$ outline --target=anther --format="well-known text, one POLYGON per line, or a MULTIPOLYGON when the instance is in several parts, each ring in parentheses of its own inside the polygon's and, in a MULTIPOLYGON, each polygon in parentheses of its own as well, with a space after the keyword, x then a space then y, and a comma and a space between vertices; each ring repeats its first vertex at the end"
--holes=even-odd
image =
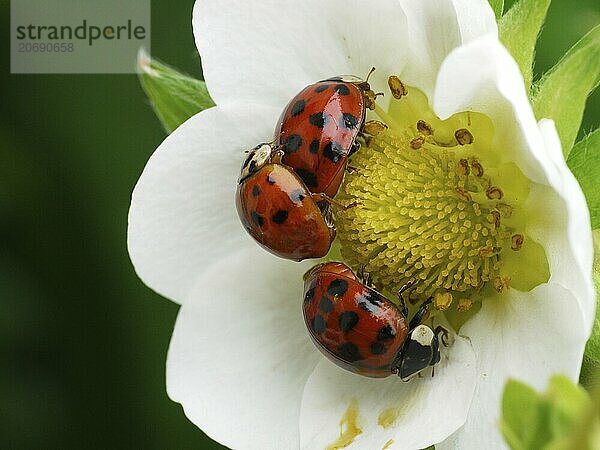
POLYGON ((513 210, 512 206, 509 205, 504 203, 497 203, 496 207, 502 216, 502 217, 509 218, 512 216, 513 210))
POLYGON ((494 210, 492 211, 491 211, 488 217, 488 221, 493 224, 496 229, 500 227, 501 220, 501 216, 499 212, 495 210, 494 210))
POLYGON ((472 159, 470 165, 471 163, 471 168, 474 175, 478 177, 482 177, 484 173, 484 171, 483 167, 479 162, 478 160, 474 159, 472 159))
POLYGON ((471 194, 465 189, 461 187, 456 187, 455 190, 458 195, 462 200, 467 201, 471 201, 472 199, 471 194))
POLYGON ((504 194, 500 188, 496 186, 489 186, 491 187, 487 188, 486 193, 487 198, 494 200, 497 200, 502 199, 504 194))
POLYGON ((464 312, 470 310, 473 305, 473 301, 467 298, 462 298, 458 300, 457 305, 456 307, 459 312, 464 312))
POLYGON ((412 149, 416 150, 421 148, 424 142, 424 138, 421 136, 414 138, 410 141, 410 145, 412 149))
POLYGON ((447 292, 437 292, 434 296, 434 307, 438 310, 443 311, 448 309, 452 303, 453 297, 450 292, 446 291, 447 292))
POLYGON ((388 85, 392 94, 394 98, 399 99, 408 94, 408 91, 406 87, 398 77, 393 75, 388 78, 388 85))
POLYGON ((524 241, 524 236, 520 234, 516 234, 512 236, 511 241, 511 249, 515 251, 517 251, 521 249, 524 241))
POLYGON ((433 131, 432 127, 428 123, 423 120, 418 120, 417 125, 417 130, 421 133, 425 135, 432 135, 433 131))
POLYGON ((380 121, 375 120, 371 120, 366 122, 363 127, 363 132, 372 136, 375 136, 384 131, 389 127, 384 123, 380 121))
POLYGON ((470 174, 470 170, 468 162, 466 159, 460 159, 458 163, 458 165, 457 170, 459 175, 461 175, 466 176, 470 174))
POLYGON ((460 145, 467 145, 472 143, 474 139, 472 134, 466 129, 460 129, 455 132, 455 137, 457 141, 460 145))
POLYGON ((502 293, 508 289, 510 288, 510 286, 511 278, 507 276, 505 277, 498 277, 494 278, 493 283, 494 288, 498 293, 502 293))

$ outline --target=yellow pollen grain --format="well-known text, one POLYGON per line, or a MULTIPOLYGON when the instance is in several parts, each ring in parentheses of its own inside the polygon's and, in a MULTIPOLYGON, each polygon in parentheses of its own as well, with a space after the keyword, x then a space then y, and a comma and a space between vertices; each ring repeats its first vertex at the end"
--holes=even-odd
POLYGON ((434 307, 438 310, 443 311, 448 309, 452 303, 453 299, 451 292, 439 292, 434 295, 434 307))
POLYGON ((346 447, 350 445, 358 435, 362 433, 362 431, 357 424, 359 412, 358 407, 358 403, 356 399, 353 399, 350 403, 347 409, 340 420, 340 436, 336 441, 327 446, 326 450, 338 450, 346 447))

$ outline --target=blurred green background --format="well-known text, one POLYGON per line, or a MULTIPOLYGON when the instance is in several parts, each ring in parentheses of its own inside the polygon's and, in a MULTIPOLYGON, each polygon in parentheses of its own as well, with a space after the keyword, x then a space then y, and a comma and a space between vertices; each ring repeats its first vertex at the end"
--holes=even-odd
MULTIPOLYGON (((224 448, 214 443, 184 417, 180 406, 170 401, 165 392, 165 358, 178 306, 154 294, 136 277, 126 251, 126 227, 130 193, 150 154, 165 136, 134 75, 10 75, 9 70, 9 1, 0 0, 3 65, 0 82, 0 269, 0 449, 76 448, 215 449, 224 448)), ((190 26, 193 0, 174 2, 152 0, 152 54, 192 75, 201 76, 190 26)), ((554 0, 538 49, 536 73, 546 71, 575 41, 600 20, 598 0, 554 0)), ((600 96, 597 92, 589 101, 583 127, 586 131, 598 126, 600 96)))

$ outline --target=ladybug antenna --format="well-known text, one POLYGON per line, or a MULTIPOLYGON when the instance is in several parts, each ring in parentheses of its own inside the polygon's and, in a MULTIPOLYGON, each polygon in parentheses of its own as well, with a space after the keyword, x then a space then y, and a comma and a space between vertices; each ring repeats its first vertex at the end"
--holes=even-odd
POLYGON ((368 82, 370 77, 372 74, 376 69, 375 67, 372 67, 369 72, 365 80, 365 82, 368 82))

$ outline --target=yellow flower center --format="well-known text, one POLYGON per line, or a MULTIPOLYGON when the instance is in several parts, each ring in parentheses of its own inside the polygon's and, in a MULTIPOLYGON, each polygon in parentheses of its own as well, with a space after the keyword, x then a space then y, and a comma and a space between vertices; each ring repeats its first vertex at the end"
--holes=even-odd
POLYGON ((494 148, 494 128, 489 118, 482 114, 471 112, 457 114, 444 121, 435 116, 422 93, 414 88, 404 86, 396 77, 390 77, 390 87, 394 97, 387 113, 378 107, 375 111, 384 122, 370 122, 365 127, 366 138, 362 149, 351 158, 349 171, 337 198, 350 207, 337 211, 336 220, 342 257, 354 267, 362 267, 372 275, 375 286, 382 290, 396 291, 406 283, 414 283, 408 295, 414 303, 432 297, 437 310, 467 311, 489 291, 501 293, 511 287, 527 291, 549 278, 548 264, 542 247, 527 236, 527 215, 523 207, 529 192, 530 182, 513 162, 505 160, 501 149, 494 148), (537 264, 536 275, 528 274, 527 264, 537 264))

